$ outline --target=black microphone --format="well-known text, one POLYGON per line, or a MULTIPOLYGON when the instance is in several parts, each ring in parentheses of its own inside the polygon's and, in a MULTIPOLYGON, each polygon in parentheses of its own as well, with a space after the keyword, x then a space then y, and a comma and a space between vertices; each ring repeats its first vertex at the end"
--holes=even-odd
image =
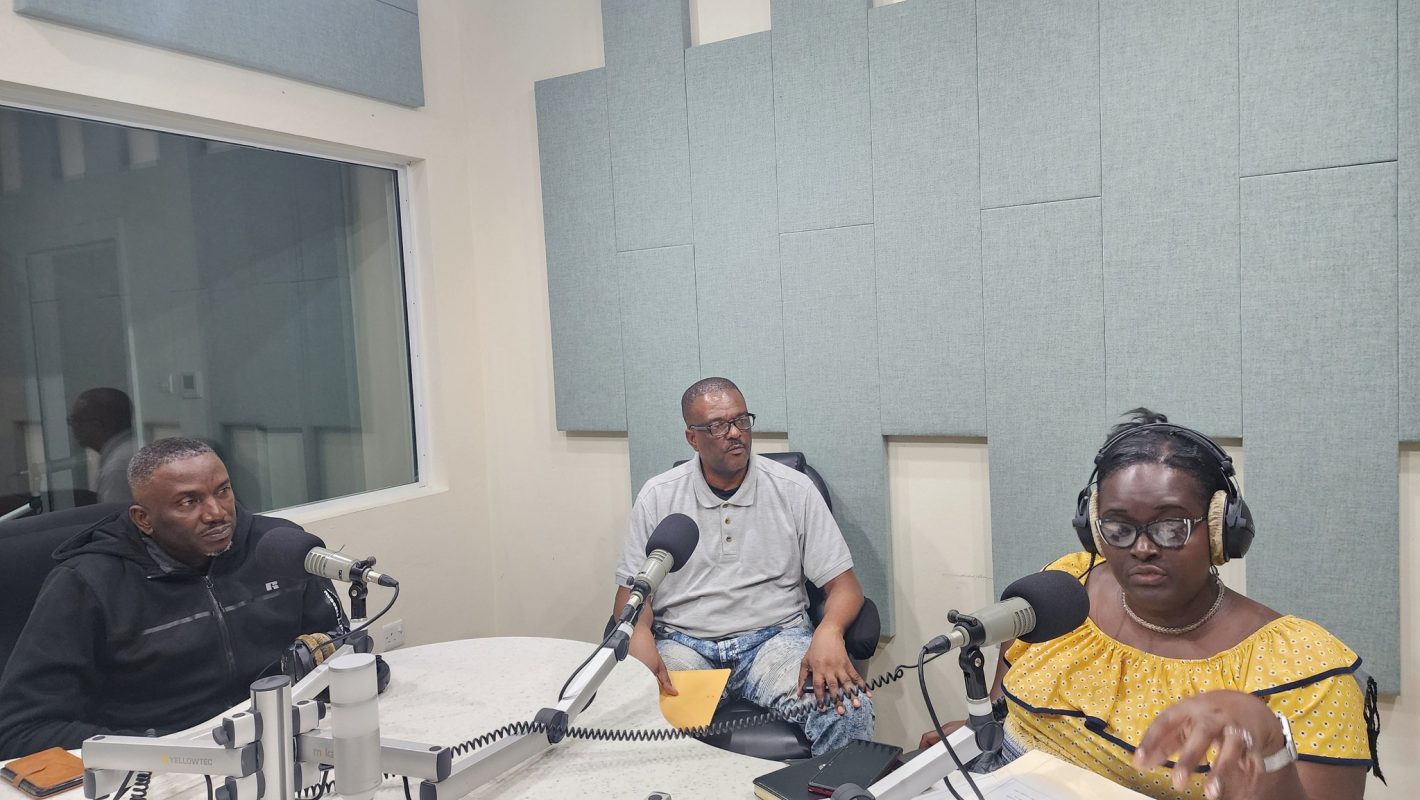
POLYGON ((375 583, 382 586, 395 587, 399 583, 393 577, 370 568, 362 561, 323 547, 320 539, 305 531, 288 527, 280 527, 268 531, 259 541, 256 548, 256 557, 277 570, 289 569, 289 565, 300 562, 306 572, 319 577, 347 582, 375 583))
POLYGON ((1075 576, 1061 570, 1046 570, 1018 579, 1004 590, 999 601, 973 615, 952 616, 950 621, 957 623, 948 634, 934 638, 926 646, 929 652, 935 654, 968 646, 991 646, 1016 638, 1031 643, 1039 643, 1062 636, 1083 624, 1089 614, 1089 599, 1086 591, 1075 576))
POLYGON ((689 516, 679 513, 672 513, 663 519, 655 528, 646 545, 647 558, 633 580, 630 597, 620 616, 621 621, 627 621, 632 618, 648 596, 655 592, 668 573, 677 571, 685 564, 698 545, 699 533, 698 526, 689 516))

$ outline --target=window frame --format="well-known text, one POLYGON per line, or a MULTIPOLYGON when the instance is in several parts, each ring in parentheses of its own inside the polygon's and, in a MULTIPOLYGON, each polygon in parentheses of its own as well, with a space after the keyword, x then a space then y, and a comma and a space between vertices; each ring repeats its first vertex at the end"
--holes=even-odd
MULTIPOLYGON (((139 106, 122 106, 123 113, 106 113, 95 107, 113 103, 95 98, 79 98, 74 106, 43 99, 28 99, 0 90, 0 111, 11 109, 77 119, 83 121, 139 129, 392 171, 395 176, 397 226, 400 238, 401 286, 404 315, 415 475, 413 482, 290 506, 263 510, 253 513, 278 514, 302 524, 409 501, 440 492, 430 474, 433 461, 429 448, 428 377, 425 366, 419 294, 421 265, 414 236, 417 211, 413 206, 411 170, 423 159, 388 153, 378 153, 358 146, 305 137, 139 106), (299 146, 290 141, 299 138, 299 146)), ((125 242, 120 232, 116 242, 122 259, 125 242)))

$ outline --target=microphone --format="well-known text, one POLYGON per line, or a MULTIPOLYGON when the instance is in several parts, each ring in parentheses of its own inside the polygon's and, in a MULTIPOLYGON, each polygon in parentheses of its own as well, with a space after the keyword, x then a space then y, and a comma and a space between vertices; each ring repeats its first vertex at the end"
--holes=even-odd
POLYGON ((1004 590, 999 601, 972 615, 957 615, 955 611, 948 617, 955 625, 951 631, 930 641, 926 646, 929 653, 938 654, 968 646, 990 646, 1018 638, 1030 643, 1039 643, 1062 636, 1083 624, 1089 614, 1089 599, 1086 591, 1077 578, 1061 570, 1046 570, 1018 579, 1004 590))
POLYGON ((289 568, 288 565, 301 561, 306 572, 319 577, 346 582, 375 583, 382 586, 393 587, 398 586, 398 581, 389 575, 371 569, 366 562, 323 547, 320 539, 305 531, 288 527, 282 527, 269 530, 256 545, 256 557, 278 569, 289 568))
POLYGON ((699 533, 697 524, 688 516, 680 513, 672 513, 663 519, 655 528, 646 545, 647 558, 633 580, 630 597, 620 616, 621 621, 628 621, 633 618, 647 597, 654 593, 668 573, 678 571, 690 557, 698 545, 699 533))

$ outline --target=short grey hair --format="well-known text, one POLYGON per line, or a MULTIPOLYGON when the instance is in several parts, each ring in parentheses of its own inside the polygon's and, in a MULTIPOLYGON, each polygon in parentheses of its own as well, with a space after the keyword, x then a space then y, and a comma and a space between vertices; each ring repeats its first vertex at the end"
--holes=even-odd
POLYGON ((206 454, 215 454, 213 448, 204 441, 189 437, 170 437, 157 440, 141 448, 130 460, 127 470, 127 479, 131 489, 135 489, 150 478, 159 467, 173 462, 206 454))
POLYGON ((681 408, 683 419, 687 424, 691 423, 690 415, 693 404, 699 398, 709 394, 733 391, 743 398, 743 394, 732 380, 721 377, 708 377, 698 381, 685 390, 681 399, 681 408))

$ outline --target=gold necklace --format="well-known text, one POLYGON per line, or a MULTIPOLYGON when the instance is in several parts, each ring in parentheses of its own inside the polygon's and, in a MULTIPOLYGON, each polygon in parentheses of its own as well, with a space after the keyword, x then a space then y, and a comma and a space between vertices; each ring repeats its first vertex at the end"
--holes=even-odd
POLYGON ((1121 589, 1120 596, 1122 607, 1131 620, 1143 627, 1157 633, 1167 635, 1181 635, 1192 631, 1200 627, 1213 617, 1222 606, 1226 592, 1226 588, 1219 577, 1215 575, 1214 581, 1218 589, 1218 595, 1212 606, 1202 617, 1190 624, 1179 627, 1169 627, 1157 625, 1141 618, 1129 606, 1125 592, 1121 589))

